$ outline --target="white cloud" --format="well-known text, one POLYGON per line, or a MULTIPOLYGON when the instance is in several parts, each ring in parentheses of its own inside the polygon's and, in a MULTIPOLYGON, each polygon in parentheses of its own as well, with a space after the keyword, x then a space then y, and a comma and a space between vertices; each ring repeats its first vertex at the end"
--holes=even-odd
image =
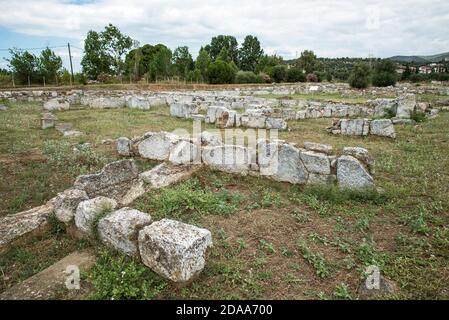
POLYGON ((382 57, 398 54, 429 54, 449 51, 449 34, 446 29, 449 24, 449 2, 445 0, 435 0, 431 2, 423 0, 371 1, 331 1, 327 0, 305 1, 232 0, 228 1, 218 0, 199 1, 171 0, 152 1, 136 0, 102 0, 84 3, 79 5, 71 1, 45 0, 24 0, 18 1, 0 0, 2 11, 0 18, 0 25, 20 33, 45 37, 62 37, 82 41, 89 29, 100 30, 109 22, 118 26, 122 31, 143 43, 164 43, 173 48, 179 45, 188 45, 195 56, 201 45, 207 44, 212 36, 219 34, 230 34, 235 36, 241 41, 246 34, 253 34, 258 36, 267 52, 281 54, 288 58, 293 58, 297 52, 307 49, 312 49, 320 56, 367 56, 369 52, 382 57))

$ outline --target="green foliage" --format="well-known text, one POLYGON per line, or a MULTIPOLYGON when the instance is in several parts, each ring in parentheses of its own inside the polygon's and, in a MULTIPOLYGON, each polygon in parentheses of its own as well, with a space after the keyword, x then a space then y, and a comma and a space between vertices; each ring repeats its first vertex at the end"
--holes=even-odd
POLYGON ((204 49, 207 51, 212 61, 218 60, 220 54, 224 49, 229 59, 229 61, 233 61, 234 63, 238 64, 238 44, 236 38, 232 36, 226 35, 219 35, 212 38, 210 44, 206 45, 204 49))
POLYGON ((287 67, 284 65, 278 65, 274 67, 273 67, 271 71, 271 76, 274 81, 278 83, 285 82, 287 78, 287 67))
POLYGON ((217 60, 209 64, 207 76, 209 83, 214 84, 224 84, 228 83, 228 84, 233 82, 235 77, 236 71, 231 64, 221 60, 217 60))
POLYGON ((155 54, 150 66, 149 75, 150 73, 151 80, 156 80, 165 79, 170 76, 171 72, 171 67, 172 53, 170 49, 163 45, 158 45, 158 50, 155 54))
POLYGON ((291 67, 287 72, 287 81, 290 82, 304 82, 306 81, 306 77, 304 73, 301 68, 295 67, 291 67))
POLYGON ((348 288, 346 284, 342 283, 338 285, 337 286, 333 294, 335 298, 345 300, 350 300, 352 299, 348 291, 348 288))
POLYGON ((28 80, 31 83, 39 78, 37 71, 38 69, 39 61, 37 57, 27 51, 22 51, 18 49, 13 49, 9 50, 11 58, 7 60, 13 72, 16 83, 23 84, 28 84, 28 80))
POLYGON ((418 123, 421 123, 427 121, 427 119, 425 113, 417 111, 413 111, 410 116, 410 118, 418 123))
POLYGON ((206 188, 201 187, 197 179, 192 179, 173 188, 163 190, 160 194, 156 195, 152 194, 151 197, 145 198, 137 204, 142 211, 153 212, 153 216, 159 218, 172 218, 190 222, 194 222, 200 217, 204 215, 213 214, 226 215, 233 214, 239 211, 239 206, 244 199, 241 194, 230 192, 226 190, 212 191, 206 188))
POLYGON ((238 52, 239 64, 241 70, 246 71, 256 71, 257 65, 259 61, 263 54, 263 50, 259 41, 257 37, 251 35, 247 35, 244 40, 243 44, 238 52))
POLYGON ((314 72, 318 70, 320 66, 319 61, 318 61, 316 56, 313 51, 306 50, 301 53, 301 54, 300 58, 296 61, 296 66, 302 70, 304 70, 306 74, 309 74, 314 72))
POLYGON ((251 71, 238 71, 236 74, 235 79, 235 83, 240 84, 263 83, 262 82, 264 81, 262 79, 251 71))
POLYGON ((299 247, 302 253, 303 257, 307 262, 313 266, 316 272, 317 276, 321 278, 325 278, 329 276, 331 271, 330 265, 329 264, 325 259, 322 254, 312 252, 308 247, 305 241, 299 241, 298 243, 298 247, 299 247))
POLYGON ((365 63, 357 63, 354 67, 349 78, 349 83, 351 87, 360 89, 362 88, 366 88, 370 85, 371 79, 371 71, 369 65, 365 63))
POLYGON ((381 87, 391 86, 395 85, 397 78, 396 67, 393 61, 386 59, 384 59, 379 61, 375 64, 372 79, 372 83, 374 86, 381 87))
POLYGON ((47 156, 50 165, 65 169, 72 174, 82 174, 100 169, 109 161, 106 157, 95 152, 90 146, 79 144, 75 149, 73 145, 66 141, 49 140, 44 142, 43 150, 43 154, 47 156))
POLYGON ((39 59, 39 65, 38 70, 40 77, 45 77, 45 81, 48 85, 48 83, 56 83, 62 68, 62 61, 61 57, 57 56, 53 51, 48 48, 41 52, 39 59))
POLYGON ((186 80, 190 82, 203 82, 204 80, 203 76, 202 75, 200 70, 198 69, 193 70, 189 71, 188 75, 186 80))
POLYGON ((255 71, 260 73, 261 72, 268 74, 272 74, 272 69, 276 66, 282 64, 283 60, 283 58, 279 56, 273 55, 262 55, 259 60, 255 71))
POLYGON ((103 250, 99 253, 97 261, 93 268, 87 274, 87 278, 92 284, 95 290, 92 298, 100 300, 146 300, 156 298, 169 284, 142 264, 135 261, 121 254, 114 254, 107 250, 103 250))
POLYGON ((197 59, 195 63, 195 68, 200 71, 203 81, 206 81, 207 79, 207 69, 210 62, 210 58, 208 52, 203 48, 201 48, 198 55, 197 59))
POLYGON ((53 235, 59 236, 58 235, 66 233, 66 225, 58 219, 54 213, 51 213, 48 217, 49 232, 53 235))
POLYGON ((173 58, 172 56, 173 63, 177 73, 181 78, 182 79, 186 79, 190 71, 193 70, 194 64, 194 62, 187 46, 183 46, 175 49, 173 53, 173 58))
POLYGON ((128 36, 121 33, 119 29, 111 24, 108 24, 103 32, 89 31, 84 43, 84 55, 81 64, 84 73, 91 79, 96 79, 102 73, 117 75, 122 75, 125 64, 123 57, 131 48, 133 44, 133 40, 128 36))

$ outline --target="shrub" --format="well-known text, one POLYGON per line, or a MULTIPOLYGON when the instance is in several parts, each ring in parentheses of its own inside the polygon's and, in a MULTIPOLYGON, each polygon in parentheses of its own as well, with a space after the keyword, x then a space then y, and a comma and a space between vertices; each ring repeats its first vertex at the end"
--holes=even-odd
POLYGON ((258 78, 260 79, 261 83, 271 83, 272 81, 271 77, 267 74, 262 72, 258 74, 258 78))
POLYGON ((413 111, 411 115, 410 116, 411 119, 419 123, 421 122, 425 122, 427 119, 424 112, 413 111))
POLYGON ((287 72, 287 81, 290 82, 304 82, 306 81, 306 77, 302 70, 302 69, 294 67, 292 68, 290 68, 287 72))
POLYGON ((312 73, 309 73, 309 75, 308 73, 306 77, 307 81, 308 82, 319 82, 319 79, 317 75, 312 73))
POLYGON ((262 82, 262 79, 260 78, 255 74, 251 71, 239 71, 236 73, 235 82, 236 83, 241 84, 260 83, 262 82))
POLYGON ((209 83, 214 84, 219 84, 232 83, 235 77, 236 72, 234 67, 228 63, 224 61, 220 60, 216 60, 216 61, 211 63, 208 68, 207 75, 208 75, 209 83))
POLYGON ((278 65, 272 68, 272 77, 274 81, 278 83, 283 82, 287 79, 287 67, 284 65, 278 65))
POLYGON ((394 62, 390 60, 385 59, 376 63, 372 79, 373 86, 381 87, 392 86, 396 84, 397 78, 396 68, 394 62))
POLYGON ((351 87, 356 88, 366 88, 368 87, 370 83, 371 71, 369 65, 365 63, 359 63, 355 64, 349 78, 349 83, 351 87))

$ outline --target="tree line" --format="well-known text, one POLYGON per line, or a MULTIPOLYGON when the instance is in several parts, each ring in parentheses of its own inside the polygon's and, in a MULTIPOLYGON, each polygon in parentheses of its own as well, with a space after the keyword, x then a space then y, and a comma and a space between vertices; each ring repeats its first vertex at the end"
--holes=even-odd
MULTIPOLYGON (((235 37, 228 35, 219 35, 212 38, 209 44, 201 47, 195 60, 187 46, 180 46, 173 51, 164 44, 141 44, 120 31, 116 26, 109 24, 101 31, 89 31, 84 42, 84 54, 81 61, 82 72, 76 73, 74 79, 75 83, 86 84, 89 80, 104 83, 137 82, 141 81, 152 82, 172 79, 191 82, 217 84, 235 83, 310 82, 331 81, 335 79, 348 82, 354 87, 361 88, 371 85, 379 86, 392 85, 399 80, 421 80, 417 75, 411 75, 406 71, 400 79, 396 73, 395 63, 389 60, 352 58, 317 58, 313 51, 306 50, 302 52, 299 58, 285 62, 281 56, 265 54, 258 37, 248 34, 240 45, 235 37)), ((10 49, 9 70, 0 70, 0 85, 14 77, 16 84, 70 84, 72 79, 69 72, 62 67, 62 59, 47 47, 37 56, 25 50, 10 49)))

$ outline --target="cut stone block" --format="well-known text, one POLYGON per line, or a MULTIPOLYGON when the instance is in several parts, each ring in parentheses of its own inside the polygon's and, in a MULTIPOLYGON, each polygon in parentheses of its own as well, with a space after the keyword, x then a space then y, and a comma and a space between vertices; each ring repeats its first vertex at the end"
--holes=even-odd
POLYGON ((76 210, 80 202, 84 201, 89 199, 87 194, 85 191, 77 189, 70 189, 58 194, 55 199, 55 203, 54 210, 56 217, 61 221, 65 223, 70 223, 73 219, 75 215, 76 210))
POLYGON ((212 239, 210 231, 180 222, 168 219, 164 219, 151 224, 140 231, 138 239, 140 255, 143 263, 157 273, 175 282, 188 282, 198 275, 203 269, 205 265, 206 253, 207 249, 212 246, 212 239))
POLYGON ((368 173, 362 164, 355 158, 351 156, 347 156, 343 155, 337 159, 337 178, 340 188, 355 190, 362 190, 372 188, 374 184, 372 176, 368 173))
POLYGON ((115 209, 117 205, 116 201, 112 199, 105 197, 101 196, 91 199, 80 202, 76 210, 75 217, 75 224, 80 231, 89 235, 93 235, 93 231, 94 223, 98 216, 111 211, 115 209))
POLYGON ((140 230, 151 223, 151 217, 149 214, 130 208, 122 208, 107 215, 98 222, 98 235, 102 242, 127 255, 132 256, 137 255, 137 237, 140 230))

